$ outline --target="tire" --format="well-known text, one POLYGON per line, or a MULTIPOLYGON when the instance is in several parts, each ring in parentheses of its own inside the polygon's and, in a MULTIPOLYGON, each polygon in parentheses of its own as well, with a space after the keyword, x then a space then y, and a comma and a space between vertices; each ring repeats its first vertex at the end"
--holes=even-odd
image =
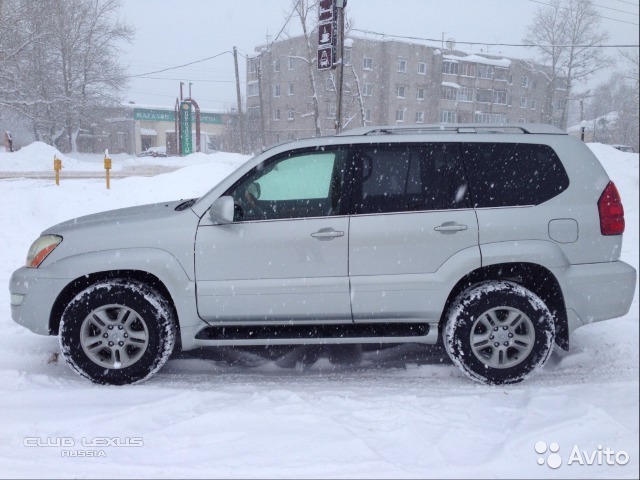
POLYGON ((168 302, 157 292, 145 284, 126 280, 112 280, 95 284, 82 291, 69 303, 62 315, 59 338, 61 351, 68 364, 81 376, 99 384, 121 385, 142 382, 150 377, 163 366, 172 352, 176 339, 176 322, 168 302))
POLYGON ((518 383, 522 381, 546 363, 552 350, 555 336, 555 328, 553 316, 542 300, 532 292, 518 284, 507 281, 490 281, 473 286, 461 293, 448 312, 443 333, 445 350, 453 362, 468 376, 472 379, 485 384, 498 385, 518 383))

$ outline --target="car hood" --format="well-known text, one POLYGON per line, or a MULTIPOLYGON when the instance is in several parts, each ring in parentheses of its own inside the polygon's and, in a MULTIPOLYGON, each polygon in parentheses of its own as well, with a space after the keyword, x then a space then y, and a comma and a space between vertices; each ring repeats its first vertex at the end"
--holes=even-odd
POLYGON ((177 208, 189 201, 181 200, 173 201, 112 210, 85 216, 69 220, 48 228, 43 234, 63 234, 70 231, 95 227, 100 227, 119 226, 133 222, 156 220, 170 217, 178 214, 186 208, 177 208))

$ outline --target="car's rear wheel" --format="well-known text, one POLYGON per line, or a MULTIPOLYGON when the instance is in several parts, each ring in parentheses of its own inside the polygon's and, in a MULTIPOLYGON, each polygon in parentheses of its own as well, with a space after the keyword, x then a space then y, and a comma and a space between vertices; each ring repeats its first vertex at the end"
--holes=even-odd
POLYGON ((120 385, 139 382, 150 377, 166 362, 174 347, 176 336, 176 324, 172 310, 166 300, 157 291, 141 283, 125 280, 114 280, 96 284, 79 293, 69 304, 63 314, 60 326, 60 342, 62 354, 73 369, 82 376, 96 383, 120 385))
POLYGON ((454 303, 448 313, 444 333, 444 342, 445 348, 452 361, 471 378, 480 382, 494 385, 516 383, 522 381, 536 370, 542 367, 549 357, 553 346, 555 334, 554 318, 542 300, 532 292, 518 284, 506 281, 492 281, 473 286, 463 292, 454 303))

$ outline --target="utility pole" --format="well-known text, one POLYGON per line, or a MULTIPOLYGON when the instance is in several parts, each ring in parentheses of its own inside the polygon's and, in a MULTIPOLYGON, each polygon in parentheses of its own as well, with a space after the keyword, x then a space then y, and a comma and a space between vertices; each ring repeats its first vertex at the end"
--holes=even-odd
POLYGON ((344 55, 344 9, 346 5, 346 0, 336 0, 337 24, 337 49, 338 53, 337 74, 337 94, 336 117, 336 123, 335 128, 338 135, 342 130, 342 105, 343 89, 344 55))
POLYGON ((244 154, 244 130, 242 110, 242 106, 239 74, 237 52, 237 47, 234 45, 233 50, 236 82, 237 104, 237 117, 239 130, 240 152, 244 154))

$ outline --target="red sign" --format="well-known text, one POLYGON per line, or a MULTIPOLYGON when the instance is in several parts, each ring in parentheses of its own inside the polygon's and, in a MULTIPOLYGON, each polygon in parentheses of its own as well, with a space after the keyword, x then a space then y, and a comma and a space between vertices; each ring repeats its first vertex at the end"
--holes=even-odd
POLYGON ((334 16, 334 8, 335 10, 334 0, 320 0, 319 5, 319 22, 323 22, 333 20, 334 16))
POLYGON ((319 48, 317 54, 317 66, 318 70, 322 70, 329 69, 333 67, 333 47, 330 45, 323 47, 319 48))
POLYGON ((334 45, 333 23, 326 23, 318 25, 318 42, 319 48, 330 45, 334 45))

